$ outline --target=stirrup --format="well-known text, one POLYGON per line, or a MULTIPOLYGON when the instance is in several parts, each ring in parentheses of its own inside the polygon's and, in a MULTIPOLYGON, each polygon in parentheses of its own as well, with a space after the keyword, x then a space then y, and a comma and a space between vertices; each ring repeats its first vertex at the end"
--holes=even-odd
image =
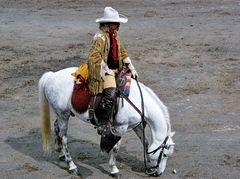
POLYGON ((96 127, 97 129, 97 131, 98 135, 102 135, 104 131, 105 125, 101 125, 96 127))
POLYGON ((91 108, 89 110, 89 119, 86 119, 91 122, 91 124, 95 125, 96 127, 97 123, 97 122, 94 116, 94 110, 95 109, 91 108))

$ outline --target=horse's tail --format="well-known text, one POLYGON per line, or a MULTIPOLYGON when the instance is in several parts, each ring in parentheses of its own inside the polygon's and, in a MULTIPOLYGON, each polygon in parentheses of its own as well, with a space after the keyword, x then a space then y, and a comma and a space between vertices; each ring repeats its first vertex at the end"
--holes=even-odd
POLYGON ((46 99, 44 88, 45 90, 45 84, 53 72, 48 72, 44 74, 39 81, 38 87, 39 89, 39 96, 40 108, 40 112, 42 124, 42 141, 43 149, 46 154, 51 154, 51 126, 50 115, 49 104, 47 98, 46 99))

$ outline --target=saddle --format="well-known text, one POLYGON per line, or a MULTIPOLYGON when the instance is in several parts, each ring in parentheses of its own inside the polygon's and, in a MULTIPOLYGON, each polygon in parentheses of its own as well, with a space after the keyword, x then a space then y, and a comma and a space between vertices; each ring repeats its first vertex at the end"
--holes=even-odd
MULTIPOLYGON (((98 106, 101 100, 102 94, 100 93, 96 95, 92 95, 88 86, 88 81, 82 76, 81 71, 79 71, 79 73, 78 74, 74 73, 75 77, 75 81, 72 94, 71 101, 72 106, 75 111, 81 114, 85 112, 89 109, 90 119, 89 119, 92 124, 96 126, 98 123, 96 119, 94 119, 94 116, 95 112, 94 112, 98 106)), ((130 73, 128 68, 124 67, 119 72, 116 76, 116 85, 117 83, 116 97, 120 97, 120 93, 124 93, 128 97, 130 92, 131 78, 131 73, 130 73)), ((80 67, 78 70, 81 70, 80 67)))

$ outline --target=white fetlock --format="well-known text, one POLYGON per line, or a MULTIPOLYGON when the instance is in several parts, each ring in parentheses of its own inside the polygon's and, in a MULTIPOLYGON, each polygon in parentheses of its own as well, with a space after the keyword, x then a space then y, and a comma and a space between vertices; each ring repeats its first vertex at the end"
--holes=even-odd
POLYGON ((115 174, 119 173, 119 169, 114 165, 115 166, 110 166, 110 172, 111 174, 115 174))
POLYGON ((70 163, 69 161, 69 169, 70 171, 78 169, 77 168, 77 167, 72 160, 70 163))

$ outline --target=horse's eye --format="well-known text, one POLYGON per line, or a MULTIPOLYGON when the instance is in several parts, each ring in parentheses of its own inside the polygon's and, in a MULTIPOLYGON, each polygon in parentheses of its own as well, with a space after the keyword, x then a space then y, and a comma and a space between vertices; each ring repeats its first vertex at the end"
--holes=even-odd
POLYGON ((167 155, 165 154, 163 154, 163 157, 167 157, 167 155))

